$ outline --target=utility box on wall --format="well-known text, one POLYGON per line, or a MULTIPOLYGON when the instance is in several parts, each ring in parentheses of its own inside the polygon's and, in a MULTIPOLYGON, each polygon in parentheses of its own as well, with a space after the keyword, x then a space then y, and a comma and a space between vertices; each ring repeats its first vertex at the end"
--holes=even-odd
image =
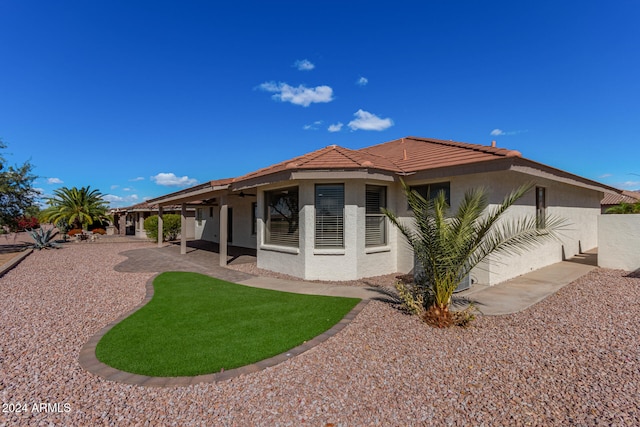
POLYGON ((635 271, 640 269, 640 214, 608 214, 599 216, 598 225, 598 266, 603 268, 618 269, 629 271, 635 271))

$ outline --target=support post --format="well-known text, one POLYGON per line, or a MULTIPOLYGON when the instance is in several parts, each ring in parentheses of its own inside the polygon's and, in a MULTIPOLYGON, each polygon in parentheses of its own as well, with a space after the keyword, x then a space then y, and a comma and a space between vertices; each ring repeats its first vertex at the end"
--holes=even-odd
POLYGON ((186 203, 182 203, 181 206, 181 245, 180 254, 186 254, 187 242, 187 235, 186 228, 187 219, 186 214, 187 216, 186 207, 186 203))
POLYGON ((228 234, 228 206, 225 200, 221 200, 220 213, 220 230, 219 234, 220 238, 219 247, 219 265, 223 267, 227 266, 227 256, 228 250, 227 246, 228 234))
POLYGON ((158 210, 158 234, 157 241, 158 247, 162 247, 163 241, 163 207, 159 205, 158 210))

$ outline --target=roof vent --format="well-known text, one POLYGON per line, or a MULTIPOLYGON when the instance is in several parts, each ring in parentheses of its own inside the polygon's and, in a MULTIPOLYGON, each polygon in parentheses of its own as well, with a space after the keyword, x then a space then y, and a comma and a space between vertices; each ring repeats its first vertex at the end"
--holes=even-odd
POLYGON ((494 139, 491 143, 491 147, 495 148, 496 146, 496 142, 494 139))

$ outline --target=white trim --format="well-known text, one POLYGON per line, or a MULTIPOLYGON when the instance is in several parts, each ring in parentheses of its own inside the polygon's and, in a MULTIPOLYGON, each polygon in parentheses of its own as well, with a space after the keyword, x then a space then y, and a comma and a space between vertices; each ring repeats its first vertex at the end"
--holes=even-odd
POLYGON ((300 252, 299 248, 295 247, 282 246, 263 244, 260 246, 260 250, 270 251, 277 252, 292 254, 299 254, 300 252))
POLYGON ((391 252, 391 246, 387 245, 385 246, 378 246, 366 247, 365 252, 367 254, 379 253, 386 252, 391 252))
POLYGON ((345 255, 347 250, 343 249, 320 249, 316 248, 313 252, 314 255, 345 255))

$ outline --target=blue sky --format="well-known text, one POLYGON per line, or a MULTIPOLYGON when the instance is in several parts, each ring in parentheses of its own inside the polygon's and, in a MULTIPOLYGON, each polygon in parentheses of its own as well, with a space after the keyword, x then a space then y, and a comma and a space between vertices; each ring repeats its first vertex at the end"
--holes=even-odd
POLYGON ((499 146, 521 151, 525 157, 622 189, 640 189, 640 4, 637 0, 595 1, 412 1, 408 2, 332 1, 213 2, 209 1, 68 1, 4 0, 0 2, 0 137, 8 146, 4 154, 13 164, 31 160, 39 177, 35 185, 46 195, 62 186, 89 186, 100 190, 114 206, 127 206, 212 179, 236 176, 333 144, 355 149, 411 135, 485 144, 495 140, 499 146))

